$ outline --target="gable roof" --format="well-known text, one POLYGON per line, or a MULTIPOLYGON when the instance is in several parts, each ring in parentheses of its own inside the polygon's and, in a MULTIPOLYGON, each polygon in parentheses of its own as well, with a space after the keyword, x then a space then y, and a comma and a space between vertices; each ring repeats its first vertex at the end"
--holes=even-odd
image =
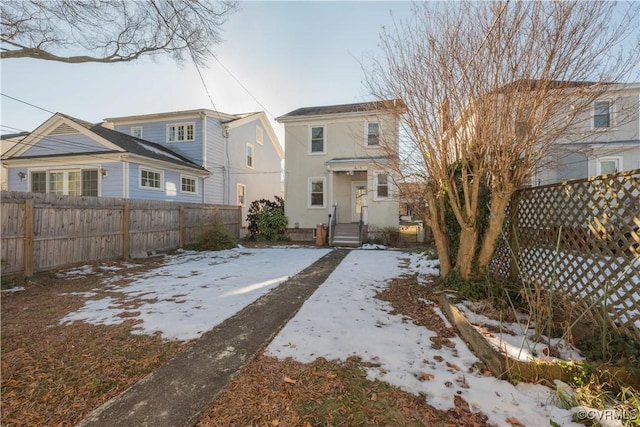
POLYGON ((276 121, 285 121, 290 118, 324 115, 362 113, 379 111, 400 110, 404 110, 405 106, 404 102, 398 98, 393 100, 375 101, 360 103, 334 105, 299 108, 277 118, 276 121))
POLYGON ((180 166, 207 172, 204 168, 175 152, 158 144, 128 135, 105 127, 100 124, 96 124, 85 121, 60 113, 56 113, 22 141, 6 153, 6 158, 18 158, 23 159, 47 157, 59 157, 96 154, 93 152, 79 152, 57 153, 49 155, 27 156, 20 156, 41 139, 48 136, 53 130, 66 125, 74 130, 84 134, 105 146, 105 150, 99 154, 116 153, 127 153, 180 166))
POLYGON ((230 130, 236 127, 241 126, 252 121, 256 120, 260 121, 264 129, 267 133, 274 149, 281 160, 284 159, 284 152, 279 140, 266 116, 265 112, 259 112, 243 114, 242 117, 223 123, 230 130))

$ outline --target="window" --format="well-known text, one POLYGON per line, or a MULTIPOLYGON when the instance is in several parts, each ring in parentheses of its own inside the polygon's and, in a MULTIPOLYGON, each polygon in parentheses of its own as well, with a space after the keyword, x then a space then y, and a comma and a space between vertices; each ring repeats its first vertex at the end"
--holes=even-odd
POLYGON ((140 169, 140 188, 151 189, 155 189, 162 190, 162 172, 153 170, 145 169, 140 169))
POLYGON ((182 193, 186 193, 197 194, 197 179, 194 177, 181 175, 181 191, 182 193))
POLYGON ((247 144, 246 151, 246 163, 247 167, 252 168, 254 167, 254 148, 252 144, 247 144))
POLYGON ((67 174, 67 186, 68 186, 66 194, 71 195, 81 195, 81 171, 69 171, 67 174))
POLYGON ((256 142, 261 145, 263 144, 263 131, 262 127, 258 126, 256 126, 256 142))
POLYGON ((131 127, 131 136, 133 136, 137 138, 143 138, 143 128, 140 126, 136 126, 138 127, 131 127))
POLYGON ((82 170, 82 196, 98 196, 98 170, 82 170))
POLYGON ((310 129, 310 139, 309 154, 325 154, 325 126, 312 126, 310 129))
POLYGON ((246 199, 246 188, 244 184, 237 184, 237 205, 243 206, 243 207, 247 205, 245 205, 246 199))
POLYGON ((597 129, 598 128, 607 128, 611 127, 610 101, 594 101, 594 106, 593 127, 597 129))
POLYGON ((380 141, 379 128, 380 126, 378 122, 368 122, 367 125, 367 146, 375 146, 379 145, 380 141))
POLYGON ((47 173, 44 171, 40 172, 31 172, 31 181, 30 179, 31 187, 31 192, 36 193, 46 193, 47 191, 46 178, 47 180, 47 173))
POLYGON ((91 170, 67 170, 35 171, 30 173, 30 187, 32 192, 37 193, 47 193, 65 195, 98 196, 99 185, 98 182, 98 170, 93 169, 91 170))
POLYGON ((167 142, 173 142, 194 141, 194 123, 183 123, 181 124, 173 124, 167 125, 167 142))
POLYGON ((622 158, 618 157, 612 158, 602 158, 598 159, 597 164, 597 174, 599 175, 608 174, 612 174, 621 171, 622 163, 622 158))
POLYGON ((375 174, 376 194, 376 199, 385 199, 389 197, 389 190, 388 175, 383 173, 375 174))
POLYGON ((322 178, 309 178, 309 207, 317 207, 324 208, 325 204, 324 198, 325 178, 321 177, 322 178))
POLYGON ((61 195, 64 194, 64 172, 49 172, 49 186, 48 193, 59 194, 61 195))

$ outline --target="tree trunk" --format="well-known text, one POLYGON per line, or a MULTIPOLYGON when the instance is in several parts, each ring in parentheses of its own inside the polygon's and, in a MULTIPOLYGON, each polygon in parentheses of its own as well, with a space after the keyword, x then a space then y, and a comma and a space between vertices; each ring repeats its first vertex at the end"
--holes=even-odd
POLYGON ((475 226, 467 226, 462 227, 460 233, 460 241, 456 261, 456 267, 458 270, 462 279, 466 281, 471 278, 472 268, 477 245, 478 236, 478 232, 475 226))
POLYGON ((506 207, 514 191, 508 191, 502 194, 494 192, 491 197, 489 222, 485 231, 478 259, 478 268, 480 273, 485 273, 486 269, 492 258, 495 250, 497 240, 500 236, 504 223, 506 215, 506 207))
POLYGON ((441 220, 441 218, 444 207, 441 199, 437 199, 434 197, 427 197, 429 213, 428 224, 432 231, 440 265, 440 276, 445 277, 448 275, 452 268, 449 252, 450 244, 445 222, 441 220))

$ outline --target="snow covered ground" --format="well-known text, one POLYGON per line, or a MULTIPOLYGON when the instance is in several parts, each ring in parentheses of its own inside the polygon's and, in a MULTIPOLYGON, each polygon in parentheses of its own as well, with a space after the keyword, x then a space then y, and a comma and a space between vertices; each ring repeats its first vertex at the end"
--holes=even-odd
MULTIPOLYGON (((121 277, 109 267, 105 285, 99 291, 110 291, 111 296, 96 298, 94 294, 83 295, 89 298, 81 309, 68 315, 61 320, 62 325, 78 320, 96 324, 117 324, 129 319, 136 319, 141 321, 135 328, 134 333, 147 334, 160 333, 164 339, 177 340, 189 340, 197 338, 263 295, 276 286, 305 268, 327 253, 328 249, 288 247, 284 248, 253 249, 241 248, 217 252, 202 252, 184 251, 166 258, 161 267, 141 274, 133 282, 123 286, 115 284, 121 277)), ((92 266, 84 266, 62 273, 61 277, 75 277, 96 272, 92 266)), ((105 268, 97 267, 98 273, 105 268)))
POLYGON ((437 274, 435 261, 426 261, 423 257, 395 251, 352 251, 326 281, 268 346, 267 353, 278 358, 291 357, 303 363, 322 357, 333 360, 344 360, 353 355, 379 366, 368 368, 368 377, 390 383, 414 394, 424 393, 429 404, 444 410, 454 407, 454 395, 458 394, 476 411, 481 411, 489 417, 489 422, 501 426, 512 426, 514 419, 526 426, 550 425, 550 419, 562 426, 580 425, 571 421, 572 412, 553 406, 552 389, 539 385, 521 383, 515 386, 506 381, 483 375, 473 366, 478 360, 460 338, 454 337, 455 348, 432 349, 430 338, 434 332, 411 323, 403 323, 402 315, 390 315, 391 305, 373 297, 377 292, 385 287, 385 282, 404 273, 437 274))
MULTIPOLYGON (((551 420, 563 426, 579 426, 571 422, 571 412, 554 406, 552 389, 540 385, 526 384, 514 385, 483 374, 474 366, 478 360, 459 337, 451 338, 456 348, 432 349, 430 338, 436 333, 403 320, 403 316, 389 314, 392 308, 389 303, 374 298, 375 293, 386 287, 388 281, 405 273, 418 273, 423 276, 437 274, 436 261, 429 261, 420 255, 388 250, 353 250, 268 346, 267 353, 278 358, 292 357, 302 363, 321 358, 344 360, 352 355, 377 366, 368 368, 368 378, 382 380, 415 394, 424 393, 429 404, 442 409, 453 408, 455 394, 465 399, 473 410, 485 413, 493 424, 508 427, 516 420, 526 426, 549 425, 551 420)), ((116 283, 121 277, 117 269, 86 266, 62 273, 63 277, 76 277, 83 274, 99 273, 108 284, 100 289, 110 291, 107 297, 89 294, 85 306, 63 318, 62 323, 84 321, 99 324, 119 323, 126 319, 139 319, 137 334, 161 333, 165 339, 188 340, 198 337, 327 253, 327 249, 286 247, 265 249, 240 248, 218 252, 183 252, 166 258, 161 267, 141 274, 126 286, 116 283)))

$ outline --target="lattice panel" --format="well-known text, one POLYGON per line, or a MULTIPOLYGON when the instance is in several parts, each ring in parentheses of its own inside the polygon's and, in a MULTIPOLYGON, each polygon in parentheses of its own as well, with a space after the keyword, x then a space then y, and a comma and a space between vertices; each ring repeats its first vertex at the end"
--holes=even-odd
POLYGON ((518 271, 521 280, 539 284, 548 289, 561 291, 574 302, 578 315, 585 311, 585 316, 598 323, 602 323, 603 313, 607 313, 609 325, 621 332, 625 330, 640 336, 640 170, 632 171, 522 190, 516 193, 509 208, 504 237, 499 244, 489 269, 492 274, 506 278, 518 271), (517 267, 513 262, 516 253, 517 267))

